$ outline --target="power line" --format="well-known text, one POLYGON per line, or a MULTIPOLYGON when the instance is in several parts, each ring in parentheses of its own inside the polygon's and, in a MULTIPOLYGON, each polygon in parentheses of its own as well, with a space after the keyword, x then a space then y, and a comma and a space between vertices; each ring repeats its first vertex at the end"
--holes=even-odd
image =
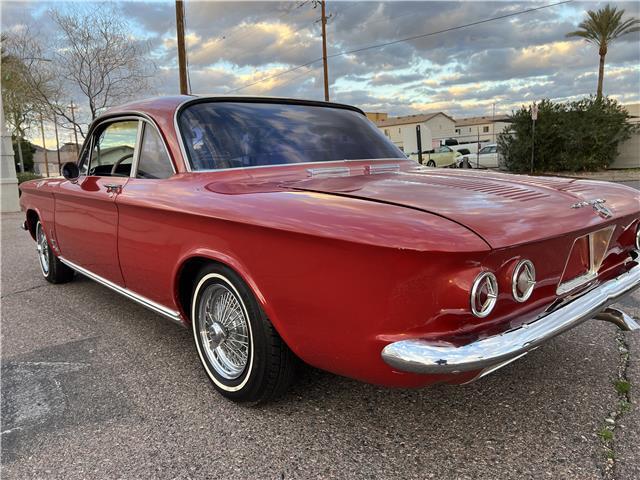
POLYGON ((564 0, 564 1, 511 13, 466 24, 441 30, 413 36, 401 39, 349 50, 329 55, 329 58, 356 53, 372 49, 380 48, 391 45, 422 38, 453 31, 490 22, 540 10, 556 6, 573 2, 573 0, 564 0))
MULTIPOLYGON (((333 58, 374 49, 418 39, 462 29, 494 21, 512 17, 545 9, 565 4, 571 3, 575 0, 565 0, 563 1, 510 13, 473 22, 445 29, 427 33, 408 37, 396 40, 343 51, 328 55, 327 58, 333 58)), ((256 81, 229 91, 228 93, 236 92, 250 87, 257 84, 280 76, 285 74, 313 64, 322 60, 321 56, 310 61, 268 77, 263 78, 256 81)))
MULTIPOLYGON (((243 30, 239 30, 227 36, 222 36, 215 39, 215 43, 224 44, 225 48, 229 48, 231 46, 237 44, 241 40, 245 38, 246 34, 243 30), (237 39, 230 43, 229 44, 229 39, 237 39)), ((261 18, 254 19, 252 23, 256 25, 260 23, 269 21, 274 22, 280 22, 284 18, 308 3, 308 1, 304 1, 295 6, 289 8, 275 18, 273 19, 267 14, 261 18)), ((308 27, 304 26, 296 31, 294 33, 308 27)))
POLYGON ((268 92, 272 90, 277 87, 281 87, 308 75, 319 68, 319 66, 314 66, 316 67, 306 67, 309 69, 305 71, 302 74, 294 76, 278 85, 275 85, 262 92, 268 92))
POLYGON ((322 60, 322 57, 316 59, 306 63, 284 71, 278 73, 258 80, 252 83, 231 90, 226 93, 233 93, 244 89, 265 81, 273 79, 279 77, 283 75, 300 69, 311 65, 317 62, 322 60))

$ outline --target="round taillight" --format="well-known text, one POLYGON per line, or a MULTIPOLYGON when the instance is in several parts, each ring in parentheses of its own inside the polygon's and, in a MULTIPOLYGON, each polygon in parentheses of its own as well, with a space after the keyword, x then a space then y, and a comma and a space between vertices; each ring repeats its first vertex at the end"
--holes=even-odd
POLYGON ((640 220, 636 228, 635 247, 636 249, 640 251, 640 220))
POLYGON ((535 268, 532 262, 528 260, 522 260, 515 266, 512 278, 512 293, 515 300, 519 302, 524 302, 530 298, 536 283, 536 277, 535 268))
POLYGON ((490 272, 482 272, 476 278, 472 286, 470 302, 472 313, 477 317, 482 318, 488 316, 496 305, 498 294, 498 287, 497 280, 494 274, 490 272))

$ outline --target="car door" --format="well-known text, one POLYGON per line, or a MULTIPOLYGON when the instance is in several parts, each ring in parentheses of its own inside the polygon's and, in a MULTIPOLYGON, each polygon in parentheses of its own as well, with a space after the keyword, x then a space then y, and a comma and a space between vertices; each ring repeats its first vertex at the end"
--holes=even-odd
POLYGON ((55 196, 55 233, 61 256, 66 260, 120 286, 125 284, 119 265, 117 249, 118 212, 115 199, 127 185, 137 149, 140 119, 129 117, 108 120, 95 126, 83 149, 79 167, 80 175, 77 180, 62 182, 55 196))
POLYGON ((432 157, 435 161, 435 162, 438 167, 442 167, 451 165, 455 160, 455 152, 451 148, 446 146, 441 146, 432 157))
POLYGON ((121 270, 128 290, 164 306, 172 305, 172 282, 177 259, 171 254, 180 250, 179 242, 172 227, 175 217, 171 213, 175 204, 180 182, 178 178, 174 177, 175 167, 159 130, 149 121, 145 120, 141 129, 140 146, 131 175, 126 187, 117 199, 119 215, 118 240, 118 248, 121 270))

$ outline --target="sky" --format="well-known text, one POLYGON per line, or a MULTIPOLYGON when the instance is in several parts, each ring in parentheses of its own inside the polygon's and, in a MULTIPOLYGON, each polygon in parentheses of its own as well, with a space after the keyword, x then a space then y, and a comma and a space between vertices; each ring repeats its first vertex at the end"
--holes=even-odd
MULTIPOLYGON (((441 33, 436 32, 557 2, 536 2, 418 2, 348 2, 329 0, 327 4, 327 28, 331 100, 355 105, 367 111, 386 112, 392 116, 441 110, 455 117, 506 113, 542 98, 572 100, 596 93, 598 49, 580 39, 565 38, 584 19, 586 10, 601 8, 605 2, 573 2, 441 33), (335 54, 429 33, 433 35, 349 54, 335 54)), ((275 2, 220 2, 185 0, 185 21, 190 84, 193 93, 264 95, 323 99, 322 55, 320 13, 311 1, 275 2), (289 69, 314 61, 309 65, 284 74, 289 69)), ((115 2, 116 8, 130 24, 132 37, 149 45, 149 57, 158 67, 151 91, 141 93, 141 97, 178 93, 178 82, 175 25, 175 5, 173 1, 135 2, 115 2)), ((608 51, 604 87, 605 93, 624 103, 640 102, 640 32, 621 37, 608 51)), ((1 27, 4 32, 30 25, 35 35, 56 35, 47 13, 50 8, 73 9, 79 4, 65 2, 3 1, 1 27)), ((640 18, 640 2, 610 2, 635 17, 640 18)))

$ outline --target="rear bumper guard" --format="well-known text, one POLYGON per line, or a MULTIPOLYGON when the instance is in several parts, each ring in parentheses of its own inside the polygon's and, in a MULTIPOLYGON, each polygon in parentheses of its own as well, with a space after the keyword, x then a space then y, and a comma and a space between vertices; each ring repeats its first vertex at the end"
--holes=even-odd
POLYGON ((518 328, 493 336, 481 339, 462 346, 448 345, 441 342, 436 344, 420 339, 403 340, 389 344, 382 351, 381 356, 386 363, 399 371, 423 374, 448 374, 475 371, 480 371, 479 378, 519 358, 554 337, 592 318, 606 321, 616 324, 620 329, 630 331, 640 329, 640 324, 630 316, 619 310, 608 307, 640 286, 640 265, 636 265, 627 272, 604 283, 560 308, 518 328))

